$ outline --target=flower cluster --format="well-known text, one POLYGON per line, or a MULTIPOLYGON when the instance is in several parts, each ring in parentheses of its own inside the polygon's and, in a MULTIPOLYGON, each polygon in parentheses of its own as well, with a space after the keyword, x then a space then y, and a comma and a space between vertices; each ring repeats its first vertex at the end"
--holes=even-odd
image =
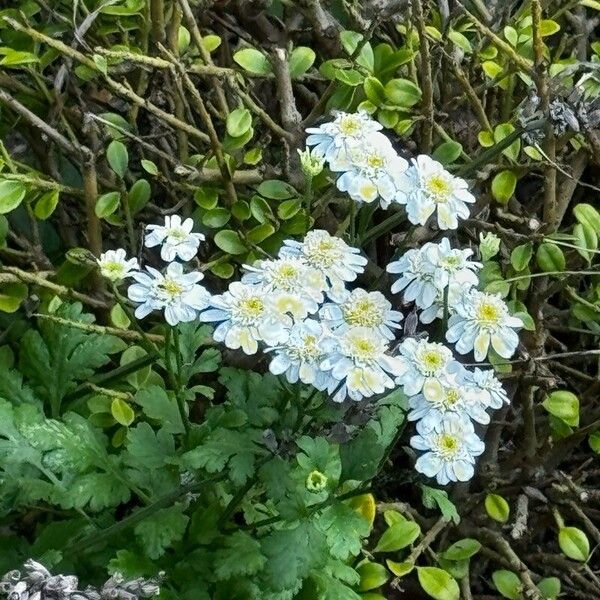
POLYGON ((381 131, 381 125, 372 119, 364 112, 350 114, 339 112, 332 121, 315 128, 308 128, 307 146, 313 146, 312 153, 327 162, 330 170, 339 175, 336 182, 338 189, 348 193, 353 200, 360 203, 372 203, 378 201, 384 210, 393 203, 404 205, 410 223, 424 225, 435 212, 438 227, 443 230, 458 228, 458 219, 469 218, 468 204, 476 202, 465 181, 452 175, 439 163, 426 155, 417 156, 410 164, 396 152, 388 138, 381 131))
MULTIPOLYGON (((510 313, 502 297, 478 290, 480 263, 472 260, 473 250, 453 248, 448 237, 407 251, 386 267, 396 277, 389 292, 402 294, 404 303, 414 303, 420 322, 426 325, 442 318, 446 339, 455 349, 422 337, 405 337, 396 345, 403 316, 381 292, 349 287, 363 272, 368 261, 359 250, 323 230, 309 231, 303 240, 285 240, 276 257, 245 266, 241 281, 232 282, 223 294, 212 295, 200 284, 202 273, 185 270, 182 262, 193 259, 204 236, 193 232, 193 221, 167 216, 164 225, 150 225, 145 239, 146 247, 160 247, 160 257, 169 264, 161 271, 148 266, 141 271, 135 259, 128 260, 123 250, 105 253, 98 262, 103 275, 115 282, 131 276, 135 281, 128 289, 128 296, 137 306, 134 314, 140 318, 160 309, 169 325, 196 320, 214 324, 214 340, 250 356, 262 350, 270 357, 269 370, 293 383, 302 382, 328 394, 336 403, 348 399, 359 401, 401 386, 409 401, 409 420, 418 422, 410 444, 422 453, 416 463, 417 470, 443 484, 453 481, 465 481, 473 476, 475 459, 485 448, 473 425, 490 423, 489 410, 501 407, 509 399, 492 369, 468 369, 454 356, 472 353, 477 363, 485 360, 491 350, 507 360, 514 354, 519 342, 516 330, 524 324, 510 313)), ((426 155, 415 158, 410 166, 397 155, 378 124, 364 113, 351 114, 339 113, 332 122, 309 130, 307 144, 315 148, 300 154, 304 164, 313 163, 316 170, 326 160, 332 173, 340 173, 336 185, 357 201, 405 204, 410 222, 424 224, 436 212, 439 229, 457 229, 458 219, 468 217, 467 203, 475 202, 464 181, 454 177, 426 155)), ((482 242, 482 256, 494 255, 499 249, 492 239, 482 242)))
MULTIPOLYGON (((488 409, 500 407, 508 398, 492 370, 468 370, 455 359, 451 350, 443 344, 409 338, 398 346, 404 371, 398 379, 409 399, 409 420, 417 422, 417 435, 411 439, 411 446, 424 452, 417 461, 416 469, 443 484, 453 481, 466 481, 473 476, 475 459, 484 451, 484 445, 475 432, 473 423, 488 424, 490 420, 488 409)), ((452 249, 448 239, 444 238, 439 244, 428 243, 418 249, 407 251, 400 259, 389 264, 386 271, 400 276, 391 287, 392 293, 403 292, 405 302, 415 302, 422 323, 430 323, 437 318, 447 319, 446 340, 454 344, 458 355, 474 351, 475 361, 485 360, 490 345, 501 357, 510 358, 518 346, 518 337, 514 329, 522 326, 521 320, 509 315, 507 306, 500 297, 477 290, 478 272, 482 265, 471 260, 472 250, 452 249)))

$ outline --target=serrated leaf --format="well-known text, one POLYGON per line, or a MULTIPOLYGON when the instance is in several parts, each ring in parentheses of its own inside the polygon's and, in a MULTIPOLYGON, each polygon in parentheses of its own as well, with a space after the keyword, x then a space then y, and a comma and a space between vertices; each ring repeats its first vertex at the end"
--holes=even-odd
POLYGON ((186 529, 189 518, 183 512, 184 508, 182 504, 176 504, 170 507, 158 510, 136 525, 134 529, 135 535, 139 539, 140 545, 149 558, 156 559, 163 555, 166 549, 170 547, 176 542, 182 539, 186 529))
POLYGON ((247 577, 260 571, 264 565, 267 559, 262 553, 260 543, 254 539, 248 534, 241 531, 237 531, 225 538, 225 548, 216 550, 214 558, 215 572, 218 578, 222 580, 243 576, 247 577), (239 559, 243 556, 243 560, 239 559))

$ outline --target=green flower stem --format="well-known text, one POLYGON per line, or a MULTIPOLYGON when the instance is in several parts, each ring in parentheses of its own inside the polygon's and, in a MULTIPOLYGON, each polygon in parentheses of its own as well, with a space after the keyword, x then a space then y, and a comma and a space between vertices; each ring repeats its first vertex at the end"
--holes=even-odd
POLYGON ((186 400, 183 393, 183 388, 181 380, 182 364, 179 340, 179 332, 176 326, 167 329, 165 347, 165 362, 171 385, 175 393, 178 408, 185 431, 185 438, 188 439, 191 427, 188 414, 186 408, 186 400), (176 367, 174 370, 170 354, 172 341, 172 348, 175 355, 176 367))
POLYGON ((399 211, 389 217, 377 225, 367 231, 360 241, 360 246, 364 246, 384 235, 400 224, 406 219, 406 215, 404 211, 399 211))
POLYGON ((551 271, 547 272, 535 273, 532 274, 517 276, 510 278, 504 280, 505 283, 510 283, 526 279, 550 276, 563 275, 572 275, 589 276, 593 276, 600 275, 600 271, 551 271))

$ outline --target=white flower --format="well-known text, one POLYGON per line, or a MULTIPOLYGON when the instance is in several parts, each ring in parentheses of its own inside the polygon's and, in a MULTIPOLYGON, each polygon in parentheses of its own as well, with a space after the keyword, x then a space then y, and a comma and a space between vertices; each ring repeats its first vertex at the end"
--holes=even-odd
POLYGON ((435 477, 439 484, 445 485, 452 481, 467 481, 473 477, 475 458, 484 452, 484 444, 474 432, 472 423, 454 415, 449 415, 444 419, 438 422, 431 430, 426 431, 422 422, 418 423, 416 428, 418 435, 412 437, 410 441, 411 447, 426 452, 417 459, 415 469, 428 477, 435 477))
POLYGON ((522 321, 516 317, 510 316, 507 306, 500 296, 471 289, 464 294, 454 308, 455 314, 450 317, 446 334, 446 339, 450 342, 455 344, 456 351, 462 355, 474 350, 475 361, 483 361, 487 355, 490 343, 495 352, 502 357, 508 359, 513 355, 517 348, 520 339, 514 330, 523 326, 522 321))
POLYGON ((321 272, 326 278, 331 287, 335 289, 343 287, 344 282, 355 280, 358 274, 363 272, 367 259, 360 255, 360 249, 349 246, 340 238, 332 236, 325 230, 313 230, 308 232, 303 241, 285 240, 279 254, 283 257, 293 256, 302 258, 310 266, 321 272))
POLYGON ((134 273, 133 277, 137 283, 131 285, 128 289, 128 297, 133 301, 140 304, 135 311, 135 316, 141 319, 155 310, 164 310, 165 319, 168 324, 173 326, 181 322, 189 322, 197 318, 198 312, 206 308, 210 301, 210 294, 198 283, 203 277, 202 273, 194 272, 185 274, 180 263, 173 262, 168 265, 164 275, 152 267, 146 267, 146 272, 134 273))
POLYGON ((125 249, 118 249, 116 250, 109 250, 101 255, 97 261, 102 276, 113 282, 118 282, 133 275, 132 271, 139 270, 139 265, 136 258, 127 259, 125 249))
POLYGON ((437 211, 437 222, 440 229, 456 229, 458 225, 458 218, 465 219, 469 217, 469 210, 466 203, 475 203, 475 197, 469 192, 467 183, 463 180, 452 175, 439 163, 426 155, 421 155, 412 161, 412 165, 401 177, 401 184, 395 201, 406 205, 407 214, 411 223, 425 225, 429 218, 437 211))
MULTIPOLYGON (((398 358, 387 355, 388 342, 372 329, 361 327, 353 327, 338 335, 338 346, 334 352, 322 362, 321 368, 326 371, 331 371, 332 376, 341 386, 332 399, 336 402, 342 402, 347 396, 357 401, 363 398, 382 393, 387 389, 393 389, 395 385, 394 381, 390 375, 398 375, 401 371, 402 366, 398 358)), ((335 383, 328 387, 330 393, 334 391, 336 387, 335 383)))
POLYGON ((373 329, 386 339, 391 340, 395 339, 394 329, 400 328, 399 322, 402 320, 403 316, 400 312, 392 310, 390 302, 379 292, 368 292, 361 288, 357 288, 350 292, 346 292, 344 296, 339 303, 327 303, 322 306, 319 312, 320 319, 332 330, 344 330, 353 326, 359 326, 373 329))
POLYGON ((305 143, 309 146, 314 146, 313 153, 324 158, 328 162, 334 162, 343 158, 347 151, 364 140, 370 134, 383 128, 365 112, 358 112, 353 114, 338 112, 332 121, 315 128, 307 128, 308 137, 305 143))
POLYGON ((435 266, 426 259, 424 251, 428 245, 427 243, 423 248, 409 250, 398 260, 389 263, 386 269, 388 273, 401 274, 400 278, 392 284, 390 289, 393 294, 404 290, 403 295, 406 302, 414 301, 419 308, 425 309, 431 306, 438 296, 438 289, 434 281, 435 266))
POLYGON ((330 163, 331 171, 344 172, 337 180, 336 185, 340 191, 347 192, 354 201, 359 202, 371 203, 379 200, 381 207, 387 209, 397 195, 398 177, 408 168, 408 163, 396 153, 388 139, 381 134, 377 133, 366 140, 364 144, 350 149, 346 155, 346 160, 330 163))
POLYGON ((317 390, 325 390, 331 383, 331 374, 321 369, 320 365, 334 348, 336 342, 332 337, 327 335, 320 323, 314 320, 308 319, 303 322, 295 324, 291 329, 288 338, 285 343, 277 347, 267 349, 274 351, 275 355, 270 364, 269 368, 271 372, 276 375, 284 374, 290 383, 295 383, 299 380, 304 383, 313 385, 317 390))
POLYGON ((444 238, 439 244, 429 243, 424 246, 422 251, 424 255, 424 259, 434 266, 434 271, 433 276, 434 282, 438 289, 442 290, 452 283, 462 285, 463 289, 478 285, 478 277, 476 272, 482 267, 481 263, 471 261, 469 258, 473 253, 471 249, 462 250, 457 248, 453 249, 450 244, 448 238, 444 238))
POLYGON ((250 284, 260 284, 267 290, 273 292, 273 301, 280 312, 292 314, 295 319, 302 320, 309 314, 315 313, 324 299, 324 292, 328 287, 326 279, 322 272, 312 267, 308 266, 303 258, 290 256, 274 260, 267 260, 257 261, 253 266, 243 265, 247 272, 242 276, 242 282, 250 284))
POLYGON ((486 370, 475 368, 472 372, 468 372, 468 379, 473 383, 471 384, 481 389, 487 391, 490 397, 489 404, 492 409, 499 409, 505 404, 509 404, 510 400, 502 384, 498 379, 492 369, 486 370))
POLYGON ((200 320, 204 322, 220 322, 213 334, 215 341, 224 342, 228 348, 237 349, 241 348, 247 354, 257 353, 259 341, 263 341, 272 346, 287 340, 292 322, 289 317, 280 313, 275 309, 270 292, 261 286, 234 282, 224 294, 212 297, 210 302, 211 308, 200 315, 200 320))
POLYGON ((437 379, 457 371, 461 366, 454 360, 451 350, 442 344, 407 337, 399 346, 400 358, 403 368, 396 381, 398 384, 402 385, 407 396, 413 396, 421 392, 425 383, 433 379, 437 379))
POLYGON ((485 233, 481 232, 479 234, 479 250, 483 261, 489 260, 498 254, 501 240, 496 234, 489 232, 485 233))
POLYGON ((194 225, 193 220, 189 218, 182 222, 178 215, 174 215, 165 217, 165 226, 153 224, 146 227, 149 232, 145 238, 145 245, 148 247, 153 247, 161 245, 161 258, 166 261, 170 262, 178 258, 184 261, 190 260, 197 254, 200 242, 204 240, 205 236, 199 233, 191 233, 194 225))
POLYGON ((448 374, 436 379, 431 379, 425 382, 421 394, 409 398, 409 404, 412 409, 408 416, 410 421, 422 420, 422 431, 427 432, 433 429, 439 421, 450 415, 456 415, 463 419, 471 419, 482 424, 487 424, 491 421, 489 415, 486 411, 490 402, 490 396, 488 392, 472 385, 467 377, 466 369, 462 368, 454 374, 448 374))

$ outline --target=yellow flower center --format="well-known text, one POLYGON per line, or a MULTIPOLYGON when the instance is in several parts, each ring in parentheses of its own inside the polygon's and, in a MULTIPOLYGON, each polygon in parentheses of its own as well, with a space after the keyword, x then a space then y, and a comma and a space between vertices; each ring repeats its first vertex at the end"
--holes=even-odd
POLYGON ((370 360, 374 355, 377 351, 377 346, 372 340, 364 338, 355 338, 350 341, 351 347, 351 352, 357 359, 362 360, 370 360))
POLYGON ((375 304, 370 299, 364 299, 356 302, 349 306, 344 306, 343 311, 345 321, 350 325, 368 327, 374 327, 380 325, 383 320, 381 312, 375 304))
POLYGON ((188 234, 184 229, 176 227, 177 228, 172 228, 168 230, 168 237, 173 238, 180 243, 186 240, 188 236, 188 234))
POLYGON ((340 259, 340 254, 337 250, 335 239, 321 239, 316 244, 309 246, 306 250, 306 257, 311 264, 326 268, 331 267, 334 263, 340 259))
POLYGON ((435 350, 427 350, 422 354, 421 361, 424 368, 426 372, 431 373, 435 373, 444 366, 445 362, 445 358, 439 351, 435 350))
POLYGON ((433 200, 437 203, 444 203, 448 201, 448 197, 451 195, 452 189, 449 181, 443 175, 433 175, 427 179, 425 186, 427 191, 432 197, 433 200))
POLYGON ((298 276, 299 272, 297 268, 293 265, 289 264, 284 264, 276 268, 273 273, 273 283, 281 287, 287 287, 291 284, 295 283, 295 280, 298 276))
POLYGON ((121 263, 115 262, 110 262, 103 265, 102 264, 102 268, 110 273, 116 274, 121 273, 124 271, 124 267, 121 263))
POLYGON ((437 441, 438 451, 444 458, 448 459, 454 457, 458 452, 460 448, 459 440, 455 437, 449 434, 443 434, 438 437, 437 441))
POLYGON ((246 319, 255 319, 261 316, 265 308, 263 300, 257 297, 251 297, 244 299, 240 300, 238 304, 238 311, 240 316, 246 319))
POLYGON ((494 304, 487 302, 482 302, 477 309, 477 319, 481 322, 485 324, 497 324, 500 320, 502 315, 499 307, 494 304))
POLYGON ((442 261, 443 266, 450 270, 454 269, 459 266, 460 262, 460 258, 456 256, 452 255, 448 256, 446 256, 442 261))
POLYGON ((162 283, 159 284, 160 289, 163 291, 172 299, 180 295, 184 290, 183 286, 177 282, 169 279, 165 279, 162 283))
POLYGON ((459 402, 461 398, 461 395, 457 389, 451 389, 446 391, 444 404, 447 406, 452 406, 459 402))
POLYGON ((385 162, 384 158, 382 156, 378 155, 372 155, 367 158, 367 163, 369 167, 376 169, 382 168, 384 166, 385 162))
POLYGON ((339 129, 341 133, 348 136, 352 136, 357 134, 360 130, 361 126, 358 120, 351 116, 347 116, 342 118, 339 125, 339 129))

